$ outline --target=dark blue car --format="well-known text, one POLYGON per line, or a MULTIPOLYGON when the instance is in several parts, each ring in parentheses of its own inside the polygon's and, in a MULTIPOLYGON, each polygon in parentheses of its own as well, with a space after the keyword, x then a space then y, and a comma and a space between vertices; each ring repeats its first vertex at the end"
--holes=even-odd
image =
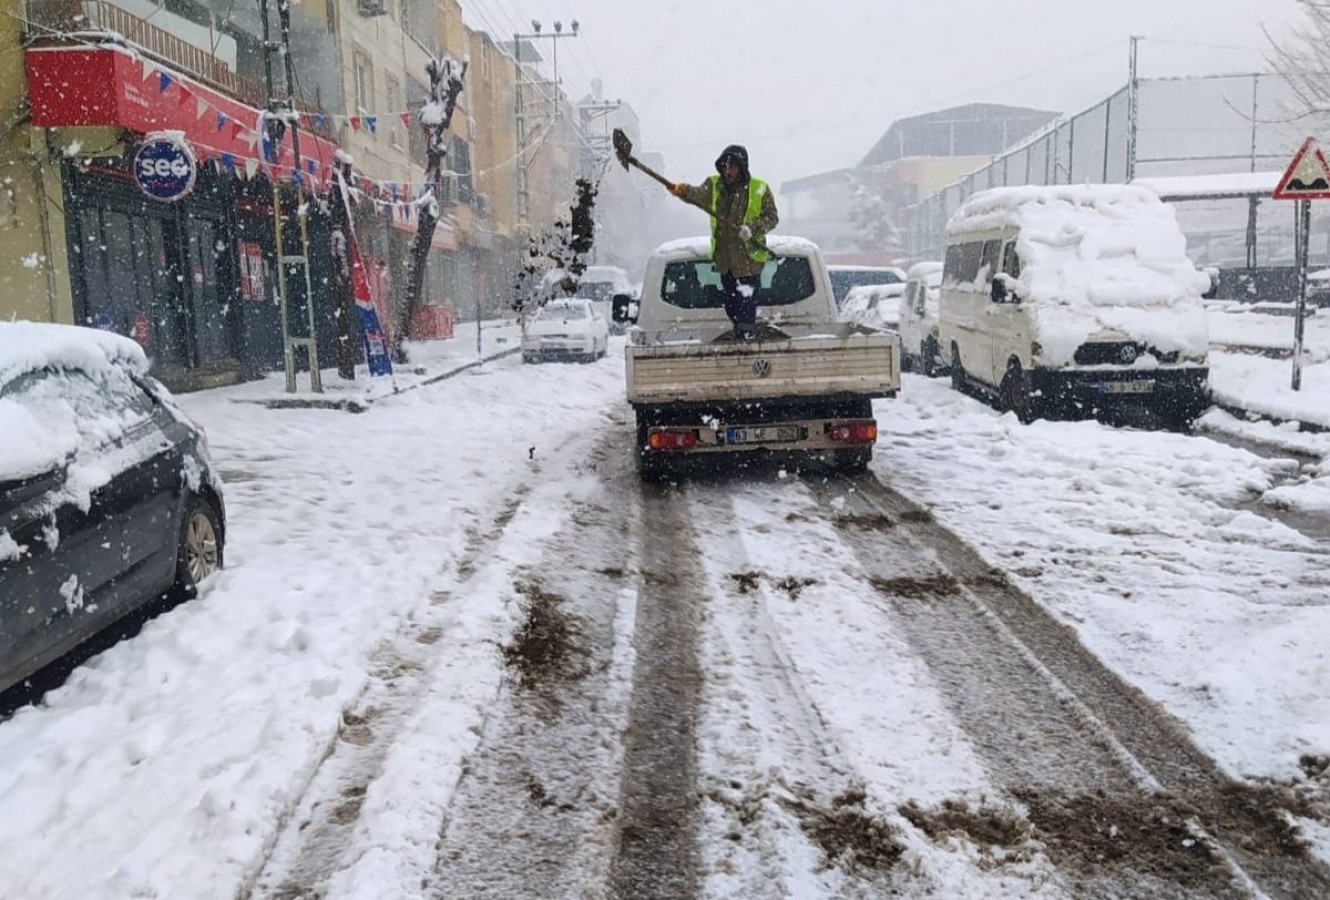
POLYGON ((128 339, 84 327, 0 322, 0 692, 15 685, 125 615, 167 594, 190 596, 199 582, 222 566, 225 522, 221 485, 209 458, 203 432, 178 409, 167 391, 147 374, 148 362, 139 346, 128 339))

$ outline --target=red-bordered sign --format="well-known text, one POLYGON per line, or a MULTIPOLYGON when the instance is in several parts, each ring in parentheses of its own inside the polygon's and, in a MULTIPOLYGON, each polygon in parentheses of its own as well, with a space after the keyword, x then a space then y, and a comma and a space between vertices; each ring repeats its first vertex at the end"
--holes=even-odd
POLYGON ((1330 165, 1315 138, 1309 137, 1299 149, 1272 195, 1274 199, 1296 200, 1330 199, 1330 165))

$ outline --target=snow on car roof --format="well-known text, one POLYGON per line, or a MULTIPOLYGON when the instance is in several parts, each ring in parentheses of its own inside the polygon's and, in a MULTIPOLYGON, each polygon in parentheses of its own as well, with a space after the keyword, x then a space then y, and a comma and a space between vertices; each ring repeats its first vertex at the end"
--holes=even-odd
POLYGON ((1145 188, 1113 185, 999 188, 979 193, 961 206, 947 226, 952 237, 1016 227, 1021 270, 1018 291, 1022 297, 1076 307, 1161 307, 1198 299, 1209 287, 1209 280, 1186 255, 1186 239, 1178 225, 1174 210, 1145 188))
POLYGON ((110 332, 79 326, 19 321, 0 323, 0 385, 25 372, 48 368, 79 369, 94 374, 104 371, 111 365, 126 366, 138 373, 146 373, 149 365, 143 349, 132 340, 110 332))
POLYGON ((903 282, 878 285, 861 285, 851 288, 847 295, 847 299, 863 296, 872 296, 893 297, 903 295, 906 286, 903 282))
POLYGON ((928 279, 932 276, 940 276, 944 268, 944 263, 937 261, 927 261, 914 264, 908 269, 907 276, 907 280, 920 279, 928 279))
MULTIPOLYGON (((660 245, 653 251, 653 256, 663 256, 675 258, 711 257, 711 239, 708 235, 668 241, 660 245)), ((813 242, 805 238, 775 234, 767 236, 766 241, 767 248, 778 255, 809 255, 820 252, 818 246, 813 242)))

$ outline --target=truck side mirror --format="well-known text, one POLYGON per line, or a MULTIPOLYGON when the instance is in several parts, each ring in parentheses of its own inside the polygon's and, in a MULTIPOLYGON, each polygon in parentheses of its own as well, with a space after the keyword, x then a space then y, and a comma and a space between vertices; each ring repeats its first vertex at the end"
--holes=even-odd
POLYGON ((1012 289, 1010 276, 1004 273, 997 273, 993 278, 991 285, 991 301, 995 303, 1018 302, 1012 289))
POLYGON ((611 318, 615 323, 624 324, 635 324, 638 317, 638 303, 630 294, 620 293, 612 296, 611 318))

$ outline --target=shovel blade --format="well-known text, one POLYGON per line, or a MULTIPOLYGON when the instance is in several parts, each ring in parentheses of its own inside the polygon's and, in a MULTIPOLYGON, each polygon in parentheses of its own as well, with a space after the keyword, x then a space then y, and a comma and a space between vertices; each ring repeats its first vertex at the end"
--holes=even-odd
POLYGON ((615 153, 618 160, 626 171, 632 161, 632 153, 633 147, 631 141, 621 128, 614 128, 612 136, 612 141, 615 153))

